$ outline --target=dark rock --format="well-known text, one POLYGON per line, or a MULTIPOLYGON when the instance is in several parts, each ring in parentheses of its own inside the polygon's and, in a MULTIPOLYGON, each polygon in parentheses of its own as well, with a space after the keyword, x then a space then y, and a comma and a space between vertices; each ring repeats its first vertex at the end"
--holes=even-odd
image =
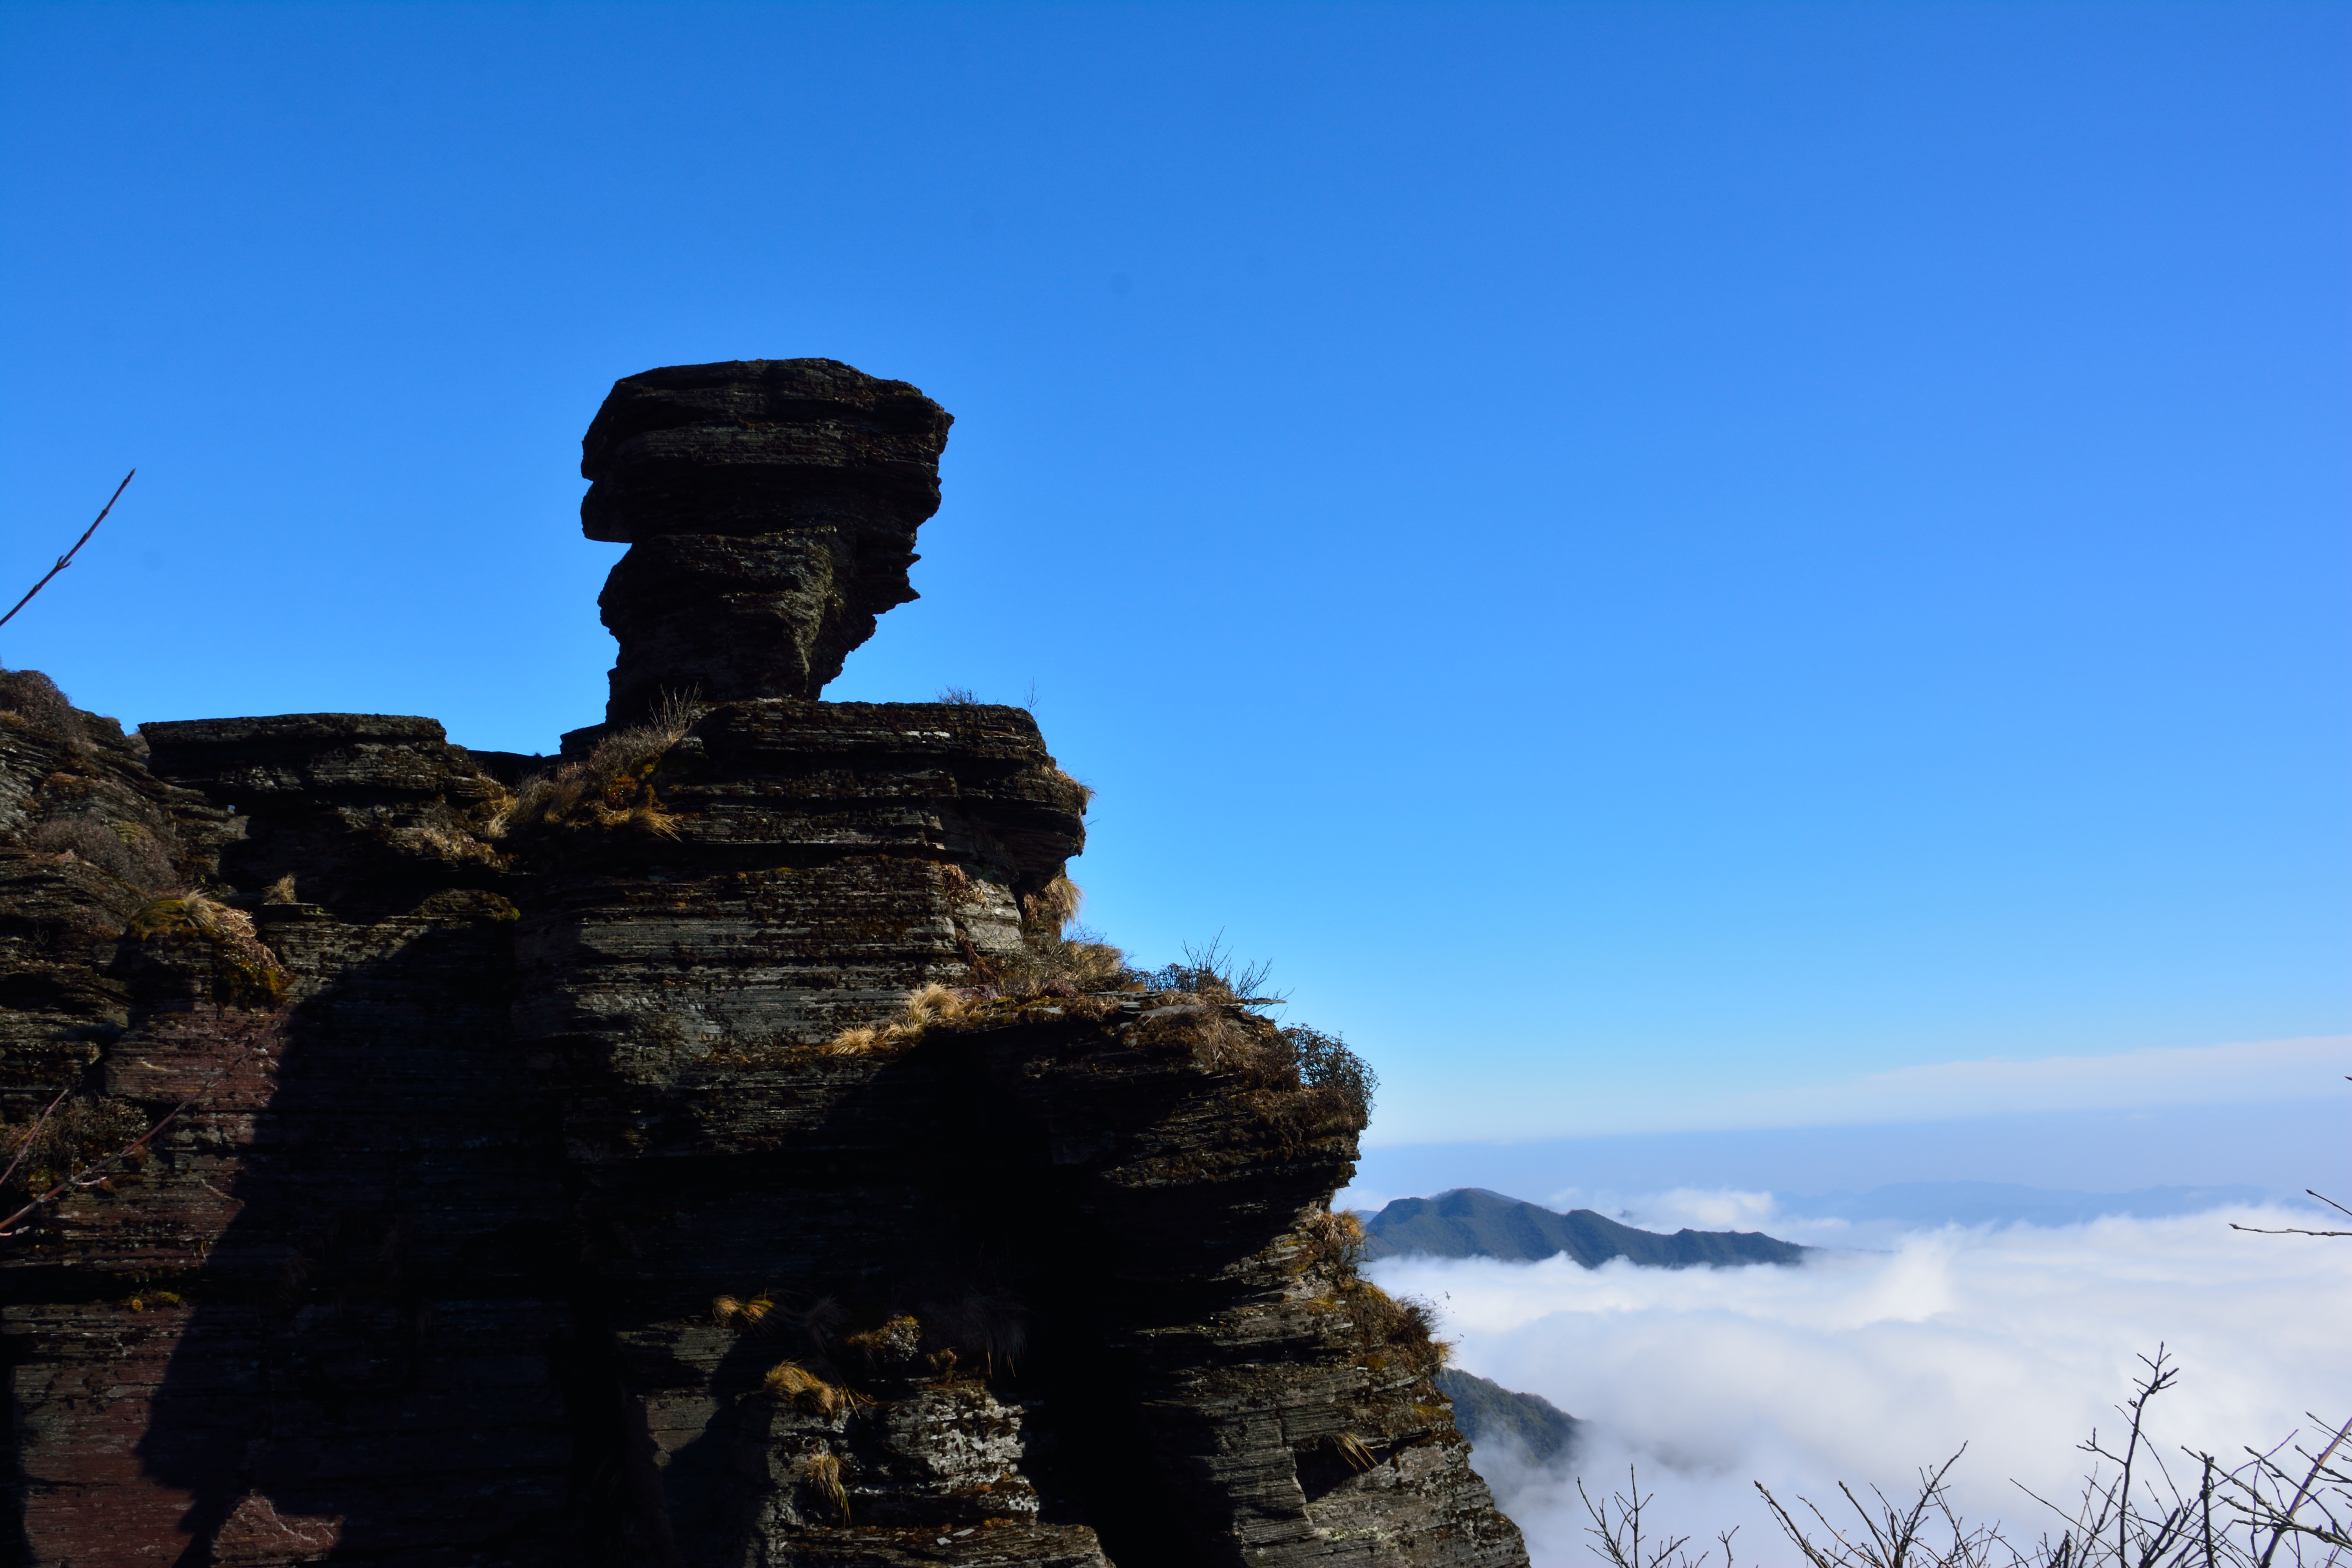
MULTIPOLYGON (((67 1112, 110 1113, 142 1130, 186 1105, 136 1157, 100 1164, 106 1182, 39 1209, 0 1254, 0 1337, 7 1350, 17 1472, 10 1560, 38 1563, 170 1561, 198 1542, 217 1563, 309 1562, 334 1547, 486 1562, 522 1560, 518 1537, 578 1544, 572 1373, 577 1340, 561 1268, 568 1214, 561 1140, 503 1040, 512 990, 511 903, 484 888, 481 860, 408 851, 398 836, 460 817, 479 783, 427 720, 314 715, 150 727, 155 753, 187 786, 163 784, 125 749, 86 752, 74 763, 91 795, 152 802, 150 826, 226 905, 211 928, 156 915, 180 907, 37 849, 0 850, 0 930, 30 920, 48 934, 0 953, 0 1100, 19 1135, 59 1088, 73 1089, 67 1112), (238 892, 282 866, 348 897, 354 914, 238 892), (27 985, 51 977, 46 1005, 26 1006, 27 985), (249 979, 257 953, 275 985, 227 984, 249 979)), ((120 1131, 5 1193, 7 1207, 123 1141, 120 1131)), ((50 762, 7 746, 0 735, 0 789, 50 762)))
POLYGON ((220 889, 259 902, 285 878, 295 879, 284 896, 324 905, 349 918, 370 921, 409 909, 436 891, 457 887, 497 890, 505 884, 504 856, 486 837, 508 792, 462 749, 447 743, 440 722, 417 717, 329 713, 143 724, 152 771, 235 811, 243 830, 217 852, 220 889))
POLYGON ((525 1039, 608 1028, 724 1049, 816 1040, 889 1012, 924 984, 966 982, 977 961, 1020 946, 1023 899, 1039 892, 1084 846, 1083 790, 1053 763, 1031 715, 1017 708, 928 704, 843 704, 771 701, 721 705, 656 760, 654 781, 674 820, 667 833, 551 834, 529 845, 541 878, 516 938, 527 985, 514 1016, 525 1039), (646 910, 661 910, 658 941, 649 940, 646 910))
POLYGON ((583 439, 582 474, 593 482, 581 507, 588 537, 632 544, 599 597, 604 621, 621 645, 607 717, 614 725, 636 722, 672 691, 717 701, 772 697, 815 698, 887 610, 917 596, 908 580, 917 530, 940 506, 937 466, 952 417, 906 383, 877 380, 830 359, 738 362, 653 370, 618 382, 583 439))
MULTIPOLYGON (((1085 798, 1019 709, 736 694, 650 731, 585 735, 559 760, 463 752, 429 719, 311 714, 146 726, 150 755, 28 685, 27 710, 0 713, 0 1113, 36 1161, 0 1182, 21 1219, 0 1245, 0 1338, 15 1446, 0 1536, 24 1563, 774 1565, 1525 1564, 1448 1415, 1425 1323, 1357 1278, 1328 1200, 1350 1173, 1364 1110, 1284 1052, 1270 1023, 1220 997, 1001 983, 1058 939, 1045 895, 1083 845, 1085 798), (35 837, 62 813, 150 837, 182 885, 155 890, 35 837)), ((836 595, 877 558, 835 549, 844 531, 919 521, 945 418, 909 390, 816 361, 635 377, 591 433, 605 516, 646 544, 819 533, 836 595)))

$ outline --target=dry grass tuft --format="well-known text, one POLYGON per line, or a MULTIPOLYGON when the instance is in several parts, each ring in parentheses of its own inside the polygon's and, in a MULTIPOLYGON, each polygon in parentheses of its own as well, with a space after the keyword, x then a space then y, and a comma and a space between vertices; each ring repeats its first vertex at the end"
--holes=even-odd
POLYGON ((765 1291, 742 1301, 730 1296, 722 1295, 714 1299, 711 1308, 712 1321, 720 1326, 748 1331, 758 1328, 774 1309, 775 1303, 772 1296, 765 1291))
POLYGON ((1188 1055, 1197 1065, 1214 1072, 1234 1074, 1253 1089, 1301 1098, 1316 1117, 1361 1127, 1368 1123, 1378 1075, 1339 1038, 1303 1026, 1279 1026, 1241 1004, 1198 993, 1171 994, 1177 1005, 1144 1013, 1139 1042, 1188 1055))
POLYGON ((810 1398, 829 1402, 833 1386, 795 1362, 786 1361, 777 1364, 763 1377, 763 1387, 779 1397, 795 1400, 810 1398))
POLYGON ((79 750, 87 742, 76 710, 52 679, 37 670, 0 670, 0 720, 16 727, 53 731, 71 749, 79 750))
POLYGON ((762 1388, 776 1397, 830 1417, 841 1412, 871 1405, 872 1401, 850 1389, 829 1382, 793 1360, 778 1363, 762 1379, 762 1388))
POLYGON ((849 1056, 912 1045, 934 1023, 960 1016, 971 1005, 965 994, 933 982, 909 996, 897 1017, 879 1026, 862 1026, 843 1030, 819 1047, 821 1055, 849 1056))
POLYGON ((263 901, 267 904, 280 905, 299 903, 295 874, 288 873, 270 884, 265 892, 263 901))
POLYGON ((1371 1066, 1348 1047, 1341 1037, 1302 1026, 1286 1026, 1276 1031, 1272 1048, 1275 1070, 1290 1075, 1296 1082, 1363 1125, 1368 1124, 1379 1079, 1371 1066))
POLYGON ((152 900, 132 918, 124 934, 142 942, 174 935, 193 935, 211 944, 215 951, 214 999, 225 1005, 274 1006, 284 998, 289 979, 272 952, 257 939, 250 915, 220 904, 199 890, 189 890, 152 900))
POLYGON ((799 1468, 803 1475, 825 1500, 844 1525, 850 1523, 850 1511, 846 1492, 842 1480, 842 1464, 836 1457, 828 1453, 810 1455, 801 1461, 799 1468))
POLYGON ((134 823, 108 823, 93 815, 77 814, 51 817, 37 825, 27 837, 31 849, 92 865, 142 892, 154 893, 169 886, 175 877, 172 862, 150 832, 134 823))
POLYGON ((914 994, 904 1005, 900 1020, 900 1026, 919 1031, 935 1020, 954 1018, 965 1009, 965 1000, 954 990, 933 982, 914 994))
POLYGON ((1180 1051, 1210 1071, 1236 1073, 1265 1087, 1276 1087, 1277 1076, 1263 1070, 1267 1054, 1262 1036, 1271 1035, 1272 1027, 1266 1021, 1215 1005, 1171 1008, 1147 1014, 1139 1037, 1142 1043, 1180 1051))
POLYGON ((663 806, 654 784, 667 754, 680 743, 709 708, 691 695, 668 694, 646 723, 605 736, 588 756, 524 780, 509 806, 491 823, 492 838, 535 827, 619 829, 626 827, 662 837, 677 837, 678 820, 663 806))
POLYGON ((912 1362, 919 1352, 922 1337, 922 1324, 912 1315, 901 1314, 873 1329, 848 1336, 843 1342, 845 1349, 875 1370, 887 1372, 900 1370, 912 1362))
POLYGON ((1364 1238, 1362 1225, 1352 1213, 1325 1209, 1313 1214, 1303 1227, 1310 1251, 1319 1264, 1351 1278, 1361 1260, 1364 1238))
POLYGON ((867 1026, 859 1026, 843 1030, 819 1047, 820 1054, 831 1056, 856 1056, 874 1051, 886 1044, 882 1031, 867 1026))
POLYGON ((1272 967, 1266 963, 1244 963, 1223 947, 1221 936, 1198 948, 1187 942, 1181 960, 1156 971, 1138 973, 1136 978, 1144 989, 1194 995, 1203 1000, 1254 1005, 1276 1005, 1284 999, 1280 994, 1264 994, 1272 967))
POLYGON ((66 1100, 44 1119, 0 1127, 0 1164, 14 1163, 0 1188, 0 1198, 11 1210, 35 1194, 43 1193, 145 1133, 151 1125, 147 1115, 130 1102, 102 1096, 83 1096, 66 1100))
POLYGON ((1126 952, 1086 930, 1046 929, 1034 926, 1024 933, 1022 951, 1013 955, 991 955, 979 965, 983 993, 1018 1000, 1047 996, 1068 998, 1092 994, 1139 990, 1126 952))
POLYGON ((505 859, 493 844, 458 828, 436 823, 418 826, 383 828, 382 836, 385 841, 405 853, 449 861, 496 864, 505 859))
POLYGON ((134 916, 128 928, 129 933, 141 939, 170 931, 192 931, 207 937, 217 936, 228 921, 244 919, 246 931, 250 931, 250 921, 198 889, 184 889, 152 901, 134 916))
POLYGON ((1337 1299, 1368 1348, 1396 1353, 1416 1374, 1430 1375, 1442 1369, 1451 1358, 1453 1344, 1437 1336, 1437 1314, 1433 1304, 1417 1298, 1394 1299, 1371 1282, 1354 1278, 1343 1283, 1337 1299))
POLYGON ((1023 898, 1022 908, 1024 926, 1059 933, 1076 919, 1084 899, 1083 890, 1066 875, 1057 875, 1038 892, 1023 898))
MULTIPOLYGON (((1275 1026, 1260 1011, 1284 999, 1265 993, 1270 965, 1239 962, 1215 940, 1200 948, 1187 943, 1182 960, 1155 971, 1138 970, 1121 950, 1082 928, 1068 928, 1064 913, 1045 900, 1066 899, 1068 914, 1075 914, 1079 890, 1065 878, 1024 902, 1027 926, 1018 952, 985 955, 975 966, 981 984, 969 994, 975 1005, 999 998, 1014 1002, 1140 992, 1156 993, 1184 1008, 1149 1029, 1148 1037, 1182 1047, 1211 1070, 1241 1072, 1261 1088, 1307 1092, 1330 1114, 1367 1125, 1378 1081, 1375 1071, 1339 1037, 1303 1026, 1275 1026)), ((837 1049, 869 1048, 879 1035, 844 1045, 855 1031, 837 1037, 837 1049)))

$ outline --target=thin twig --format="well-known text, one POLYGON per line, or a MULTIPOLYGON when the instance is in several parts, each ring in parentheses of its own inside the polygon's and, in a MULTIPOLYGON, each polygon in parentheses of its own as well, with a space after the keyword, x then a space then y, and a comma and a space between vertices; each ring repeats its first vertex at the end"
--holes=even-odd
POLYGON ((2139 1357, 2149 1369, 2149 1376, 2140 1384, 2135 1395, 2127 1401, 2129 1423, 2126 1453, 2120 1459, 2122 1472, 2118 1491, 2123 1505, 2118 1514, 2116 1560, 2119 1565, 2129 1563, 2128 1538, 2133 1470, 2143 1435, 2147 1401, 2168 1389, 2178 1375, 2166 1367, 2167 1352, 2161 1341, 2155 1358, 2139 1357))
POLYGON ((2352 1237, 2352 1230, 2323 1230, 2296 1227, 2280 1227, 2276 1228, 2246 1226, 2231 1222, 2231 1228, 2252 1234, 2277 1235, 2298 1235, 2320 1237, 2352 1237))
POLYGON ((2216 1489, 2213 1478, 2215 1460, 2211 1454, 2199 1456, 2202 1462, 2203 1479, 2200 1495, 2202 1507, 2202 1546, 2206 1562, 2209 1565, 2215 1561, 2214 1540, 2212 1522, 2212 1500, 2216 1489))
POLYGON ((15 1154, 5 1170, 0 1170, 0 1187, 4 1187, 24 1160, 48 1118, 69 1094, 79 1079, 79 1073, 75 1079, 69 1079, 40 1114, 17 1147, 15 1154))
POLYGON ((2274 1517, 2273 1540, 2260 1560, 2261 1568, 2268 1568, 2286 1531, 2291 1528, 2305 1501, 2310 1497, 2315 1484, 2325 1472, 2327 1462, 2352 1434, 2352 1421, 2347 1421, 2315 1458, 2285 1510, 2274 1517))
POLYGON ((54 566, 4 616, 0 616, 0 626, 4 626, 52 579, 70 564, 74 556, 88 541, 110 510, 136 471, 134 467, 126 476, 98 516, 72 547, 58 559, 54 566))
POLYGON ((196 1094, 184 1100, 129 1144, 88 1164, 0 1221, 0 1240, 21 1233, 14 1227, 37 1210, 69 1189, 88 1187, 96 1184, 85 1180, 107 1165, 139 1150, 173 1121, 213 1093, 230 1074, 261 1047, 251 1044, 220 1069, 196 1094))
POLYGON ((2326 1196, 2312 1189, 2305 1189, 2307 1194, 2326 1204, 2352 1217, 2352 1208, 2326 1196))

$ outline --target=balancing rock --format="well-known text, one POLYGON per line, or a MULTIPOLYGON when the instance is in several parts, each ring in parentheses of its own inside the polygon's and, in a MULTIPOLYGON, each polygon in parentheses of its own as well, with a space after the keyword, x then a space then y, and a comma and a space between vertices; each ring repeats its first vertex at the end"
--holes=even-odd
POLYGON ((600 596, 604 621, 620 643, 606 721, 627 725, 653 710, 666 693, 696 693, 705 701, 818 695, 851 651, 873 635, 879 614, 918 596, 908 581, 917 530, 940 505, 937 468, 952 416, 908 384, 873 378, 835 360, 739 361, 652 370, 618 381, 583 440, 582 474, 593 482, 581 505, 587 537, 631 545, 600 596))

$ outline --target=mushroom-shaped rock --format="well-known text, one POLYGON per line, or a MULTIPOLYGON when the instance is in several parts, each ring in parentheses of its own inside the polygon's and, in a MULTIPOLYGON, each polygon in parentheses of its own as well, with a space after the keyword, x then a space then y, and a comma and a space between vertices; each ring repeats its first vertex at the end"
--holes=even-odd
POLYGON ((632 545, 599 597, 604 623, 620 643, 606 717, 611 725, 638 721, 671 692, 697 691, 704 700, 816 697, 888 608, 917 597, 908 581, 918 528, 940 505, 937 464, 953 418, 909 384, 874 378, 835 360, 738 361, 651 370, 618 381, 583 437, 582 474, 593 482, 581 506, 587 536, 632 545))

